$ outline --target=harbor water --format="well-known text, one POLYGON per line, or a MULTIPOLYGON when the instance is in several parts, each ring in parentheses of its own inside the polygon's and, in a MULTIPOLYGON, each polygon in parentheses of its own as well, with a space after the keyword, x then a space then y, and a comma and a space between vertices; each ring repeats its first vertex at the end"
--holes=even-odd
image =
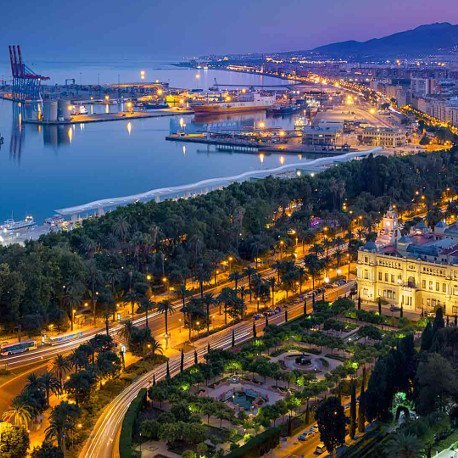
MULTIPOLYGON (((153 189, 187 184, 207 179, 236 175, 244 172, 272 168, 285 164, 308 160, 312 158, 274 154, 268 155, 248 154, 242 151, 221 151, 205 145, 168 142, 164 139, 170 131, 171 118, 160 118, 125 120, 113 122, 67 126, 40 126, 21 123, 21 110, 12 102, 0 100, 0 135, 5 138, 0 148, 0 222, 11 217, 22 219, 29 213, 39 221, 54 214, 54 210, 83 204, 96 200, 125 196, 145 192, 153 189)), ((220 71, 200 70, 200 77, 196 78, 196 70, 170 67, 153 70, 146 69, 146 78, 168 82, 171 87, 181 87, 205 89, 214 84, 214 79, 227 84, 281 84, 281 80, 259 76, 220 71)), ((138 70, 91 68, 80 67, 75 70, 60 68, 53 73, 53 69, 45 69, 48 73, 58 75, 55 83, 62 83, 64 78, 81 72, 82 83, 95 83, 104 74, 102 82, 116 82, 117 74, 122 73, 120 79, 125 82, 139 80, 138 70)), ((228 123, 255 124, 264 122, 266 126, 292 128, 294 117, 280 118, 268 118, 262 113, 221 117, 203 122, 221 124, 228 123)), ((193 115, 186 115, 181 122, 193 124, 193 115)))

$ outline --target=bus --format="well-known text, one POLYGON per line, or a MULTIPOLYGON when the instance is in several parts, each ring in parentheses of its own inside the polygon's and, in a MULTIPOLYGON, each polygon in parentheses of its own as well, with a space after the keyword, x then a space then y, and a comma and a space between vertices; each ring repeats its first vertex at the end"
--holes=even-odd
POLYGON ((18 342, 11 344, 2 345, 0 351, 0 356, 7 356, 25 352, 32 350, 37 348, 37 342, 32 340, 28 340, 26 341, 18 342))
POLYGON ((79 331, 81 332, 76 332, 69 334, 60 336, 52 337, 48 338, 48 343, 51 345, 55 345, 63 343, 83 337, 83 332, 79 331))

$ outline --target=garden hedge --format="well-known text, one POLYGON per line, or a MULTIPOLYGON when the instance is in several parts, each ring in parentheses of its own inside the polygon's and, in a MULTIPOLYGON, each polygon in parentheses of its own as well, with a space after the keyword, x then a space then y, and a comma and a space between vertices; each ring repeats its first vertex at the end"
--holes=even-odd
POLYGON ((132 402, 129 407, 123 420, 121 432, 120 436, 119 447, 120 458, 133 458, 132 445, 132 439, 133 435, 134 425, 139 413, 141 408, 144 404, 146 399, 147 392, 146 388, 142 388, 139 392, 137 396, 132 402))

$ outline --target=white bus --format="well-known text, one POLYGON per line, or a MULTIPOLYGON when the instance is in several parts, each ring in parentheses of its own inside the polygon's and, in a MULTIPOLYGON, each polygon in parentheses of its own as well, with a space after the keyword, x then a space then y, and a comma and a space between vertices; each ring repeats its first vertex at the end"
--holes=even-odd
POLYGON ((11 344, 2 345, 0 351, 0 356, 7 356, 25 352, 32 350, 37 348, 37 344, 36 341, 30 340, 25 340, 27 341, 18 342, 11 344))

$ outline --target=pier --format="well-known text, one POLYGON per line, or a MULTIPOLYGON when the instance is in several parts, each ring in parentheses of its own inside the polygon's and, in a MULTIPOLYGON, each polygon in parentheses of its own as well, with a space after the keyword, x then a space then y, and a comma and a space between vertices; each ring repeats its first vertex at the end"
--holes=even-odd
POLYGON ((31 119, 25 119, 23 123, 42 125, 68 125, 86 123, 94 123, 116 121, 137 119, 152 118, 171 116, 192 114, 194 112, 190 110, 183 110, 175 108, 169 108, 167 109, 160 109, 148 112, 141 111, 110 113, 87 115, 73 115, 70 119, 51 121, 31 119))
POLYGON ((258 154, 260 151, 270 153, 291 154, 295 155, 302 154, 341 155, 350 152, 358 151, 352 147, 348 149, 323 147, 319 146, 305 145, 301 143, 282 143, 278 144, 268 143, 257 143, 253 141, 234 138, 213 138, 206 135, 189 135, 171 134, 166 137, 166 140, 171 141, 194 143, 210 145, 215 145, 218 150, 225 151, 231 150, 249 153, 258 154))

